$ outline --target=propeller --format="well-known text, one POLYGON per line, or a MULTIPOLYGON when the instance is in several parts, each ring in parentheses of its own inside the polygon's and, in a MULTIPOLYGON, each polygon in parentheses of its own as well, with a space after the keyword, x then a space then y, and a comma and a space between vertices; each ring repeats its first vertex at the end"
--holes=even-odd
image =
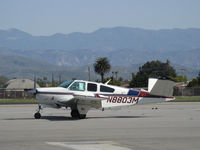
POLYGON ((36 94, 37 93, 36 84, 36 76, 34 74, 34 84, 33 89, 24 90, 27 91, 25 92, 36 94))

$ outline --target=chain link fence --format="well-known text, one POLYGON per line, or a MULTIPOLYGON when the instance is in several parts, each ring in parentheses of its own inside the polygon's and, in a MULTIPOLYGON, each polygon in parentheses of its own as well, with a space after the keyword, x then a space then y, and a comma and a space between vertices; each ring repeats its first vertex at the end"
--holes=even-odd
POLYGON ((173 95, 176 96, 200 96, 200 88, 188 87, 181 87, 177 88, 174 88, 174 90, 173 95))
POLYGON ((33 93, 29 93, 21 90, 10 90, 0 89, 0 99, 24 99, 35 98, 35 95, 33 93))

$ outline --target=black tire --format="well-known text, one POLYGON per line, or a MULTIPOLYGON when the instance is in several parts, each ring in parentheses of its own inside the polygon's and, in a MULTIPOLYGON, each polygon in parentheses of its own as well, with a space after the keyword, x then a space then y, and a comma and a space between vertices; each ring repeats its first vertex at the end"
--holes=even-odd
POLYGON ((80 114, 79 117, 79 119, 85 119, 86 118, 86 114, 80 114))
POLYGON ((71 116, 74 118, 79 118, 79 114, 80 115, 78 111, 79 110, 72 110, 71 112, 71 116))
POLYGON ((35 119, 40 119, 41 118, 41 114, 38 112, 34 114, 35 119))

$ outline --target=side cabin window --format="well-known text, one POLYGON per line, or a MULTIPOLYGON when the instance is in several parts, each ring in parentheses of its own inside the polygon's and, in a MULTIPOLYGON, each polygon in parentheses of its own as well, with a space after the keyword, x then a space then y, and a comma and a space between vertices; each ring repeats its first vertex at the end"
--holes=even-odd
POLYGON ((97 90, 97 84, 89 83, 87 85, 87 90, 89 91, 96 92, 97 90))
POLYGON ((106 86, 101 85, 100 88, 101 93, 102 92, 106 92, 113 93, 114 91, 114 89, 106 86))
POLYGON ((85 82, 76 82, 72 84, 69 89, 75 91, 85 91, 85 82))

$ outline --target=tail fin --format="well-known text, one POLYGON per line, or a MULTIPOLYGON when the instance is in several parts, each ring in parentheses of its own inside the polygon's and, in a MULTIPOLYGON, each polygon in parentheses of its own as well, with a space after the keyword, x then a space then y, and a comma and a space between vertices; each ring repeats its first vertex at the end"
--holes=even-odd
POLYGON ((148 83, 148 92, 152 95, 162 96, 171 97, 173 96, 173 88, 175 84, 175 82, 169 80, 165 80, 153 78, 149 78, 148 83))

